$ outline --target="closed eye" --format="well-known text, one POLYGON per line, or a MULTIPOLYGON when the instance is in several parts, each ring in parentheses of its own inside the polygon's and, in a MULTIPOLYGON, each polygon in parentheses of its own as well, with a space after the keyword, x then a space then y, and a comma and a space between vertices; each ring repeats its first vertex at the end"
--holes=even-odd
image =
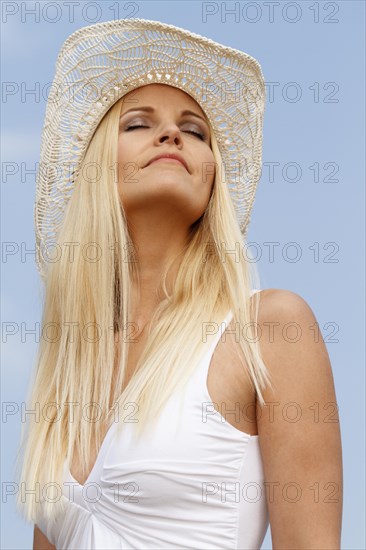
POLYGON ((128 131, 135 128, 147 128, 147 126, 141 125, 130 125, 132 126, 128 126, 125 130, 126 131, 128 131))
MULTIPOLYGON (((198 137, 203 141, 205 140, 205 138, 204 134, 190 130, 186 130, 186 132, 196 135, 198 137)), ((148 128, 147 126, 143 125, 130 125, 132 126, 128 126, 125 130, 126 132, 136 128, 148 128)))
POLYGON ((205 140, 205 136, 202 133, 196 132, 192 130, 187 130, 187 132, 193 134, 197 136, 203 141, 205 140))

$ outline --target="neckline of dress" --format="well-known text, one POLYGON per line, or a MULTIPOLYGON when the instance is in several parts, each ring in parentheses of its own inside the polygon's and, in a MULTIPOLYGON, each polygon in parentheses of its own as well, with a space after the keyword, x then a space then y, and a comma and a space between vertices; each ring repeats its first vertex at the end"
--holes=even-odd
MULTIPOLYGON (((80 484, 74 477, 71 473, 70 468, 66 464, 66 460, 65 458, 64 466, 66 470, 68 477, 72 479, 79 487, 83 489, 90 481, 98 465, 99 465, 100 459, 106 446, 107 442, 110 438, 113 431, 114 426, 118 423, 113 421, 111 425, 108 429, 103 440, 95 461, 93 466, 87 478, 83 484, 80 484)), ((231 307, 219 326, 222 327, 222 323, 228 324, 232 321, 233 313, 231 307)), ((217 341, 215 340, 213 347, 210 349, 209 356, 213 354, 218 342, 226 328, 223 331, 220 327, 219 334, 217 341)), ((244 436, 252 438, 258 438, 258 435, 245 434, 245 432, 241 432, 244 436)), ((251 296, 258 290, 251 290, 251 296)))

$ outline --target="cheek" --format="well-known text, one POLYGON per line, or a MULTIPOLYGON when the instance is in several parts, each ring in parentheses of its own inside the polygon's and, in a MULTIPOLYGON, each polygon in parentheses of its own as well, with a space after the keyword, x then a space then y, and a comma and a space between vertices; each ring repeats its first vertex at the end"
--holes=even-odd
POLYGON ((118 141, 117 158, 119 179, 123 179, 126 180, 127 175, 136 172, 136 167, 134 170, 133 164, 136 163, 136 158, 138 158, 138 151, 135 150, 131 143, 128 143, 128 139, 123 139, 120 137, 118 141))
POLYGON ((120 162, 124 161, 127 156, 128 158, 128 149, 129 151, 128 143, 126 143, 126 139, 123 138, 123 136, 120 136, 118 140, 117 157, 118 162, 120 162))
POLYGON ((207 152, 207 150, 201 157, 202 161, 199 167, 200 178, 202 183, 210 189, 212 187, 215 177, 216 169, 217 169, 214 157, 211 151, 207 152))

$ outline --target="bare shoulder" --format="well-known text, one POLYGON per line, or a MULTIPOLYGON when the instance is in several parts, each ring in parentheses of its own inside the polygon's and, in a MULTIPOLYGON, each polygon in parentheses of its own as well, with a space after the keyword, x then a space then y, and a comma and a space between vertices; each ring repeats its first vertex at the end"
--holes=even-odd
POLYGON ((342 462, 340 428, 333 375, 328 353, 315 316, 309 304, 299 295, 291 291, 279 289, 266 289, 261 291, 258 319, 261 355, 270 375, 275 389, 266 389, 263 394, 266 405, 257 411, 257 424, 265 478, 272 486, 273 493, 267 495, 273 547, 312 548, 337 548, 340 538, 342 503, 342 462), (285 493, 291 485, 291 495, 285 493))
MULTIPOLYGON (((277 388, 276 393, 277 397, 288 400, 299 392, 304 392, 307 384, 309 393, 320 398, 320 390, 315 382, 320 382, 320 377, 326 384, 328 397, 335 397, 332 372, 329 356, 315 314, 305 299, 298 294, 289 290, 277 289, 265 289, 260 292, 260 301, 258 315, 258 323, 260 330, 260 347, 263 359, 277 388)), ((267 398, 271 394, 267 393, 267 398)))
POLYGON ((264 353, 270 349, 272 353, 276 350, 278 353, 282 350, 288 354, 288 344, 298 344, 292 347, 296 354, 300 352, 301 346, 309 346, 309 340, 319 344, 317 348, 313 347, 313 352, 316 349, 324 355, 326 352, 325 347, 315 314, 306 300, 298 294, 290 290, 276 289, 271 288, 260 291, 260 298, 258 316, 258 322, 262 330, 262 335, 260 344, 264 353), (272 344, 269 349, 269 344, 272 344))
POLYGON ((282 314, 286 317, 287 314, 309 315, 315 318, 313 313, 309 305, 303 297, 296 293, 290 290, 282 289, 270 288, 268 289, 264 289, 259 292, 260 296, 260 310, 263 316, 270 314, 282 314))

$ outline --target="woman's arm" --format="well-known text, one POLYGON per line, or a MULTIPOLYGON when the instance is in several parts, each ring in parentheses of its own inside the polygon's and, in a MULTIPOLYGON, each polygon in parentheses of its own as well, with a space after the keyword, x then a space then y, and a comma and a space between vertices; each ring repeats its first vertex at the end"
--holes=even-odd
POLYGON ((263 359, 276 385, 275 394, 266 389, 263 396, 267 404, 260 412, 258 405, 258 431, 266 484, 266 496, 269 513, 273 549, 340 550, 343 497, 343 472, 340 427, 332 371, 328 354, 314 315, 307 303, 298 295, 290 291, 274 289, 262 290, 258 321, 261 329, 260 344, 263 359))
POLYGON ((51 544, 39 528, 35 524, 34 529, 33 550, 57 550, 55 546, 51 544))

